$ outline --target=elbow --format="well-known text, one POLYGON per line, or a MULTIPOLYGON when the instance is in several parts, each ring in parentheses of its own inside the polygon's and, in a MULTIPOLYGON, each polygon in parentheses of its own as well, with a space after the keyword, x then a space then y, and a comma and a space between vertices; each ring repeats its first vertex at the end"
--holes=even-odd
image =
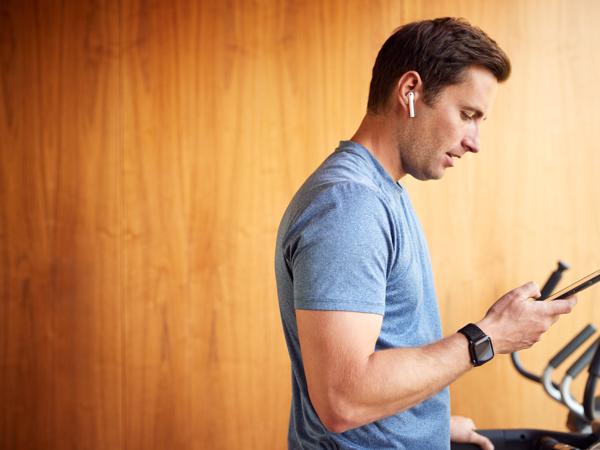
POLYGON ((329 432, 336 433, 342 433, 351 429, 364 425, 366 422, 361 421, 357 413, 359 409, 346 398, 337 395, 328 398, 325 402, 314 402, 315 410, 322 424, 329 432))
POLYGON ((342 433, 356 427, 356 425, 354 425, 349 421, 345 418, 341 416, 330 414, 326 414, 328 415, 318 413, 320 418, 323 425, 329 432, 334 433, 342 433))
POLYGON ((338 422, 334 421, 326 424, 324 423, 325 428, 330 432, 333 433, 339 434, 347 431, 357 427, 357 425, 353 425, 346 422, 341 422, 343 421, 338 422))

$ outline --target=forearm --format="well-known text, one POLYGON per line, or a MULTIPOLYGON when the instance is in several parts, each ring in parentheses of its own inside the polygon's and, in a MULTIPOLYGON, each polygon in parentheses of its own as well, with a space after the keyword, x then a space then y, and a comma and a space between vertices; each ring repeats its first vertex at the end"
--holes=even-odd
MULTIPOLYGON (((340 311, 323 311, 297 310, 296 314, 304 367, 310 399, 323 424, 330 430, 340 432, 386 417, 413 406, 443 389, 471 367, 467 340, 462 334, 455 334, 427 346, 416 348, 399 348, 373 352, 381 327, 381 315, 340 311)), ((531 296, 539 296, 539 290, 534 283, 529 283, 507 293, 492 306, 478 326, 491 338, 496 353, 507 353, 531 346, 557 320, 558 315, 568 313, 575 304, 575 298, 548 303, 530 301, 531 296)))
POLYGON ((432 396, 450 384, 471 367, 469 357, 467 340, 461 334, 455 334, 427 346, 415 348, 397 348, 373 352, 363 363, 357 362, 346 371, 347 375, 333 390, 335 409, 343 414, 337 418, 335 428, 343 430, 360 426, 409 408, 432 396))

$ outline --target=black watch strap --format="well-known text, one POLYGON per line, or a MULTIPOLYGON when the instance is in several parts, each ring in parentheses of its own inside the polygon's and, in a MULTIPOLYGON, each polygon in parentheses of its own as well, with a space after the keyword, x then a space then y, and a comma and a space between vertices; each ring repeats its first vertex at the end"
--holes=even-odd
POLYGON ((486 334, 476 325, 472 323, 469 323, 459 330, 458 332, 464 334, 469 340, 476 341, 486 336, 486 334))
POLYGON ((475 366, 479 366, 487 362, 493 358, 494 352, 491 340, 477 325, 470 323, 457 331, 462 334, 467 338, 469 346, 469 352, 471 363, 475 366))

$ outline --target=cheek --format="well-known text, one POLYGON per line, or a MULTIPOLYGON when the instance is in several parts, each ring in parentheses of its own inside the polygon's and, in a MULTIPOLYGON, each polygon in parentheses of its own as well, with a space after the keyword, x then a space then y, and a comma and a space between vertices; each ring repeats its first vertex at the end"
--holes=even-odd
POLYGON ((459 120, 452 120, 448 119, 443 124, 438 130, 439 133, 438 136, 442 142, 448 143, 448 145, 453 146, 459 144, 464 134, 464 123, 459 120))

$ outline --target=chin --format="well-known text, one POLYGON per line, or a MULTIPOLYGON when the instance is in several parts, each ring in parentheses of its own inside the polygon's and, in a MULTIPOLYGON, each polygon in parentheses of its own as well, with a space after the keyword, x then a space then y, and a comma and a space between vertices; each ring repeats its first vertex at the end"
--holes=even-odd
POLYGON ((422 170, 409 170, 406 172, 414 178, 421 181, 434 180, 438 180, 442 178, 445 173, 445 167, 433 168, 428 168, 426 167, 422 170))
POLYGON ((441 172, 429 173, 423 173, 418 175, 420 176, 416 176, 414 177, 422 181, 435 180, 443 179, 444 173, 443 169, 441 172))

